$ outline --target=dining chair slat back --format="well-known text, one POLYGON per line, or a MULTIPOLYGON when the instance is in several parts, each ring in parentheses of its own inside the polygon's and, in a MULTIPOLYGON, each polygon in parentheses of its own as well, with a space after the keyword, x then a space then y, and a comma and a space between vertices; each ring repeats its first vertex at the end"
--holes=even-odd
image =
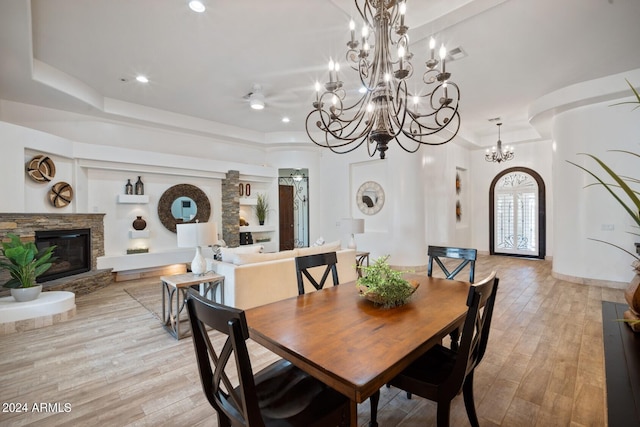
POLYGON ((186 302, 192 331, 192 335, 201 382, 205 396, 217 414, 219 427, 259 427, 284 425, 306 427, 311 425, 326 426, 346 426, 351 416, 351 406, 348 398, 310 376, 284 359, 278 360, 254 375, 246 343, 249 333, 244 311, 216 303, 201 296, 194 290, 190 288, 186 302), (211 339, 207 328, 214 330, 211 339), (237 387, 232 381, 237 377, 237 387))
POLYGON ((444 272, 447 279, 454 279, 456 275, 462 271, 469 264, 469 281, 473 284, 475 273, 475 264, 477 257, 477 250, 469 248, 446 247, 440 246, 428 246, 428 276, 432 277, 433 269, 433 265, 434 261, 442 270, 444 272), (458 259, 461 260, 451 272, 444 263, 442 258, 458 259))
POLYGON ((337 255, 335 251, 326 253, 316 254, 296 257, 295 260, 297 279, 298 291, 298 295, 302 295, 305 293, 304 278, 306 278, 316 290, 322 289, 327 281, 329 274, 331 274, 334 286, 339 284, 337 268, 337 255), (326 267, 319 281, 310 273, 310 269, 322 266, 326 267))

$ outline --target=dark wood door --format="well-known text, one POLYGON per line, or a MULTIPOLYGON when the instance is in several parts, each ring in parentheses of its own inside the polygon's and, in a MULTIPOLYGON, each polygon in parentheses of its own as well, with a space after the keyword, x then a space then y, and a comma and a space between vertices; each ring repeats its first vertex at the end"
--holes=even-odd
POLYGON ((293 186, 279 185, 279 233, 280 251, 294 249, 294 217, 293 198, 294 190, 293 186))

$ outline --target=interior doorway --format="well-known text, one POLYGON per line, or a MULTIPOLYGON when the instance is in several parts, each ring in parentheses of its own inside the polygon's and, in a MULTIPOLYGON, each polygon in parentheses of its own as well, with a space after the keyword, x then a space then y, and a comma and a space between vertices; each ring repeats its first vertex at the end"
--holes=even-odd
POLYGON ((309 247, 309 188, 308 169, 279 169, 279 201, 280 223, 280 250, 287 250, 299 247, 309 247))
POLYGON ((490 254, 496 254, 539 258, 544 259, 546 250, 546 226, 545 186, 541 176, 531 169, 520 167, 515 167, 506 170, 497 175, 492 182, 490 188, 490 228, 489 232, 490 240, 490 254))

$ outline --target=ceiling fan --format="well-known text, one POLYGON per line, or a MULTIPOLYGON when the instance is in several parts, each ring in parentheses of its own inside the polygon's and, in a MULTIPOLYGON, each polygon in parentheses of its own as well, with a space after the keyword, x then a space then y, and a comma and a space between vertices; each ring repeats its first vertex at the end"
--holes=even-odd
POLYGON ((255 83, 257 84, 253 84, 252 88, 247 94, 243 96, 243 99, 248 101, 251 108, 257 110, 261 110, 268 106, 272 106, 282 108, 291 108, 299 101, 297 95, 293 93, 286 93, 269 95, 265 95, 262 85, 255 83))

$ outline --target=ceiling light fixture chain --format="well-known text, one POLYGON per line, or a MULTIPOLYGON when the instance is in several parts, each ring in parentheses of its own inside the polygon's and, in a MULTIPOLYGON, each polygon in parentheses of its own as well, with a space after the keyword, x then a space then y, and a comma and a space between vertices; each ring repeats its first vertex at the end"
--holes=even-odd
POLYGON ((488 148, 486 151, 485 158, 486 161, 500 163, 504 161, 508 161, 514 158, 514 150, 512 146, 506 146, 503 151, 500 130, 503 123, 497 123, 499 136, 498 137, 497 146, 492 147, 491 152, 488 148))
POLYGON ((357 10, 364 22, 360 38, 356 38, 355 24, 352 19, 349 26, 351 37, 347 44, 346 60, 348 65, 358 73, 362 89, 360 98, 350 105, 346 101, 347 93, 340 78, 340 64, 331 59, 329 63, 329 79, 322 85, 317 81, 315 87, 316 95, 312 110, 306 118, 306 130, 309 137, 315 144, 341 154, 350 152, 367 143, 370 158, 378 153, 383 160, 390 141, 395 140, 401 148, 410 153, 416 152, 421 145, 441 145, 450 141, 457 135, 460 125, 458 106, 460 93, 457 85, 450 81, 451 74, 446 71, 446 50, 443 44, 439 51, 440 60, 435 58, 435 41, 432 37, 429 44, 430 58, 425 62, 426 70, 421 78, 426 89, 415 93, 409 92, 408 85, 414 73, 409 43, 408 28, 405 24, 406 1, 384 0, 354 0, 357 10), (371 33, 374 33, 374 45, 369 43, 371 33), (439 133, 438 138, 430 138, 439 133))

